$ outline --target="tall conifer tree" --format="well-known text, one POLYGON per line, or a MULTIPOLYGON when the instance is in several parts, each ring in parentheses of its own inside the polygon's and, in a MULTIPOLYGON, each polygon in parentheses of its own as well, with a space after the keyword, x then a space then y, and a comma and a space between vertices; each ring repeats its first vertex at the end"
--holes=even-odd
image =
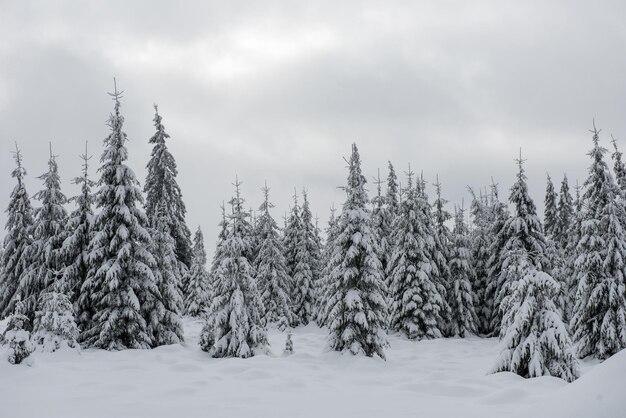
POLYGON ((147 166, 148 172, 144 189, 146 196, 145 210, 151 227, 154 227, 158 206, 162 204, 166 205, 161 210, 167 221, 170 233, 175 240, 177 261, 181 262, 187 267, 191 266, 192 251, 191 234, 185 222, 186 208, 182 198, 181 190, 177 182, 178 169, 174 158, 167 147, 166 140, 171 137, 166 131, 156 105, 154 105, 155 115, 153 121, 157 132, 150 138, 149 143, 154 144, 150 160, 147 166))
POLYGON ((623 227, 626 223, 626 216, 623 199, 619 187, 615 182, 604 159, 605 149, 599 145, 599 133, 594 124, 593 135, 593 147, 589 154, 592 160, 583 197, 586 206, 582 216, 581 236, 577 248, 578 255, 575 267, 575 278, 578 283, 573 314, 570 325, 580 358, 591 355, 601 358, 606 358, 626 347, 626 303, 624 271, 625 267, 626 245, 623 227))
POLYGON ((220 258, 215 272, 213 298, 200 339, 200 347, 214 357, 250 357, 261 351, 267 351, 267 335, 261 319, 262 308, 260 295, 257 288, 254 269, 249 258, 251 242, 250 225, 246 218, 250 215, 243 208, 244 201, 240 194, 240 183, 237 179, 235 183, 236 192, 235 197, 231 200, 232 212, 230 216, 230 230, 222 244, 220 258))
POLYGON ((353 143, 351 157, 349 161, 349 175, 345 190, 347 195, 339 222, 337 235, 333 243, 334 251, 331 262, 334 267, 329 275, 328 324, 330 331, 329 344, 332 350, 343 352, 347 351, 353 354, 363 354, 367 356, 377 355, 385 359, 384 348, 388 345, 384 329, 386 321, 386 306, 384 285, 380 262, 376 253, 374 243, 375 236, 370 226, 370 214, 367 208, 368 200, 365 186, 366 180, 361 171, 361 162, 357 147, 353 143))
POLYGON ((17 145, 14 154, 16 166, 12 173, 12 177, 16 179, 17 183, 12 192, 7 210, 6 234, 4 239, 2 256, 0 260, 2 267, 0 278, 0 317, 4 318, 13 313, 19 294, 16 295, 20 278, 27 270, 31 263, 28 257, 28 249, 32 242, 32 231, 34 223, 33 211, 24 181, 26 171, 22 164, 22 155, 17 145))
POLYGON ((138 182, 133 171, 126 163, 128 152, 126 147, 127 137, 122 129, 124 120, 120 112, 122 93, 115 88, 114 93, 110 93, 115 103, 114 110, 107 123, 111 131, 104 141, 105 149, 101 157, 99 188, 95 200, 99 212, 94 219, 94 236, 91 242, 89 259, 91 268, 81 290, 79 305, 90 307, 91 312, 84 314, 86 325, 80 338, 84 345, 112 350, 131 348, 148 348, 152 342, 146 321, 146 311, 153 311, 160 296, 152 269, 155 261, 150 251, 151 237, 147 228, 148 221, 141 207, 142 197, 138 182))
POLYGON ((24 305, 24 313, 33 322, 41 293, 50 290, 52 285, 61 278, 65 267, 65 260, 61 250, 66 234, 67 212, 64 206, 67 200, 61 191, 61 186, 56 158, 52 153, 52 148, 50 144, 50 155, 48 163, 48 171, 39 177, 43 182, 44 188, 33 196, 33 197, 41 202, 41 206, 35 209, 35 222, 33 230, 33 241, 28 249, 31 264, 27 270, 21 277, 17 291, 24 305))

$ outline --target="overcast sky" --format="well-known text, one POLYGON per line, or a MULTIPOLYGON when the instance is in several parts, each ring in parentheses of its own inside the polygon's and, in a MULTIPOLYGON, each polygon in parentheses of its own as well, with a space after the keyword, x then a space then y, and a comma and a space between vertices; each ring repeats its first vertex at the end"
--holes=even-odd
POLYGON ((256 208, 262 197, 260 187, 268 180, 278 221, 289 205, 294 188, 308 188, 312 207, 325 224, 330 204, 341 205, 344 195, 338 188, 346 179, 345 161, 352 142, 358 143, 368 180, 380 168, 383 177, 390 159, 401 173, 409 164, 433 183, 437 173, 450 204, 469 201, 466 185, 486 186, 494 176, 505 198, 517 172, 514 160, 522 146, 532 196, 542 210, 546 171, 559 183, 565 171, 572 181, 585 179, 592 117, 603 130, 601 140, 607 147, 610 132, 626 147, 626 2, 525 1, 299 2, 258 1, 172 2, 161 1, 49 2, 0 0, 0 206, 5 208, 15 181, 11 177, 13 140, 23 149, 29 193, 34 194, 42 185, 36 177, 47 169, 48 141, 52 141, 67 196, 78 192, 69 180, 80 173, 79 153, 89 140, 94 177, 107 128, 105 123, 113 104, 106 92, 113 90, 113 75, 125 93, 122 105, 131 164, 142 184, 150 151, 148 140, 153 133, 153 103, 158 103, 179 169, 179 180, 188 210, 188 222, 192 231, 201 224, 209 249, 215 244, 220 201, 230 198, 235 175, 239 175, 248 204, 256 208))

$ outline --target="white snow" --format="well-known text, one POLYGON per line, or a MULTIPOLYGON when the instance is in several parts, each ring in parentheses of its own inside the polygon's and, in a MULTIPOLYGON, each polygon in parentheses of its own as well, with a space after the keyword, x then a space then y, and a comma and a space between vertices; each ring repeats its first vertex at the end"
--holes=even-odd
POLYGON ((391 336, 386 362, 376 358, 357 357, 325 351, 326 331, 311 325, 293 331, 294 355, 283 356, 286 334, 275 331, 268 332, 273 354, 244 359, 213 359, 199 349, 197 342, 202 323, 186 318, 185 325, 186 344, 166 346, 151 350, 131 350, 112 352, 102 350, 64 351, 50 354, 34 353, 27 365, 13 366, 7 362, 4 352, 0 353, 0 416, 20 418, 37 417, 152 417, 369 417, 498 417, 581 417, 612 418, 623 417, 625 412, 626 350, 601 364, 597 361, 582 362, 582 378, 571 384, 556 378, 524 379, 510 373, 486 374, 499 354, 497 339, 443 339, 414 342, 391 336))

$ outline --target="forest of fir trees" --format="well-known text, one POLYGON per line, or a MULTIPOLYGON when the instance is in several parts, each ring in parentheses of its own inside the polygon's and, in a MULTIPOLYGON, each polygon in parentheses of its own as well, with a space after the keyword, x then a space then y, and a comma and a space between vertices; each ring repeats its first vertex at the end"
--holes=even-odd
POLYGON ((111 95, 114 103, 95 178, 88 148, 81 157, 82 169, 72 181, 79 186, 79 195, 68 198, 63 194, 57 161, 51 145, 47 171, 39 177, 42 189, 30 197, 25 185, 26 170, 23 156, 16 144, 12 175, 15 186, 9 198, 5 235, 0 251, 0 317, 8 320, 0 341, 9 348, 9 361, 18 364, 36 350, 52 352, 61 348, 144 349, 183 342, 183 316, 196 317, 204 322, 199 347, 213 357, 248 357, 268 352, 267 329, 274 328, 287 334, 287 352, 294 352, 291 328, 314 323, 328 330, 328 350, 386 358, 389 334, 413 340, 476 336, 500 338, 502 350, 491 372, 510 371, 527 378, 548 375, 572 381, 579 376, 578 359, 590 356, 603 360, 626 347, 626 167, 614 138, 610 155, 600 140, 600 131, 593 127, 588 175, 583 184, 571 187, 566 175, 556 185, 548 174, 543 221, 529 192, 521 151, 517 163, 517 176, 506 198, 493 182, 488 191, 469 190, 473 199, 468 208, 446 202, 442 184, 436 178, 434 199, 427 195, 427 181, 409 168, 399 176, 390 161, 385 181, 378 174, 370 197, 357 146, 353 143, 343 186, 345 200, 339 209, 333 208, 323 232, 314 217, 306 189, 295 191, 289 212, 280 226, 274 217, 271 188, 265 183, 257 211, 247 210, 239 179, 235 178, 232 199, 223 203, 214 253, 209 260, 199 226, 193 236, 185 221, 186 212, 175 159, 168 149, 169 136, 156 106, 151 151, 143 190, 129 165, 121 106, 122 94, 116 89, 111 95))

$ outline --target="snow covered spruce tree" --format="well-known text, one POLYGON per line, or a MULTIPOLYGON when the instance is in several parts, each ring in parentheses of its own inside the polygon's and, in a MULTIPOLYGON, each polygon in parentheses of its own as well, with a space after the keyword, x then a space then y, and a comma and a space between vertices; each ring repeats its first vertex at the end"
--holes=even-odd
POLYGON ((546 193, 544 203, 545 207, 544 212, 544 231, 545 235, 552 238, 558 221, 557 195, 554 189, 553 183, 549 174, 548 173, 547 180, 546 193))
POLYGON ((314 301, 315 292, 314 285, 318 276, 317 269, 319 266, 319 248, 316 247, 314 226, 312 222, 312 215, 309 205, 306 191, 302 191, 304 199, 299 224, 300 228, 297 232, 296 239, 294 265, 292 273, 293 287, 292 297, 294 325, 306 325, 313 319, 314 301))
POLYGON ((472 283, 472 287, 474 294, 474 304, 478 322, 476 323, 477 331, 482 334, 490 334, 491 330, 490 326, 492 315, 491 309, 492 305, 490 300, 485 297, 488 284, 488 273, 489 247, 491 243, 490 236, 490 209, 479 196, 476 195, 473 189, 469 188, 472 198, 470 209, 473 227, 470 234, 472 268, 475 274, 475 277, 472 283))
POLYGON ((200 342, 201 349, 209 353, 214 357, 237 357, 246 358, 267 350, 268 343, 265 329, 262 323, 262 308, 261 299, 257 288, 254 269, 249 258, 251 242, 250 226, 246 218, 250 215, 243 208, 244 201, 240 194, 240 181, 235 181, 236 196, 231 200, 232 212, 230 216, 231 228, 222 245, 219 263, 215 273, 212 303, 207 315, 206 323, 201 333, 200 342))
POLYGON ((79 336, 79 330, 75 321, 72 304, 68 296, 64 293, 55 290, 41 294, 39 306, 34 324, 32 339, 35 349, 45 352, 54 352, 60 349, 67 348, 80 349, 77 340, 79 336))
MULTIPOLYGON (((443 335, 448 335, 448 330, 451 320, 451 311, 448 302, 450 287, 452 281, 449 264, 452 241, 451 233, 446 223, 451 217, 450 213, 446 211, 445 206, 448 202, 441 195, 441 185, 437 175, 437 180, 435 184, 436 198, 433 206, 432 215, 434 231, 434 249, 433 258, 436 268, 433 272, 436 274, 439 288, 438 289, 443 299, 441 314, 441 320, 439 327, 443 335)), ((425 189, 424 184, 421 188, 425 189)))
POLYGON ((534 267, 525 249, 519 248, 510 251, 505 268, 508 276, 512 279, 510 291, 502 302, 504 314, 502 321, 502 343, 503 349, 493 368, 493 372, 509 371, 526 378, 545 376, 558 377, 570 382, 579 376, 578 364, 567 330, 561 318, 561 314, 553 301, 559 291, 560 285, 549 275, 534 267))
POLYGON ((27 316, 23 314, 24 305, 17 296, 14 303, 15 305, 14 312, 8 317, 7 326, 2 336, 2 344, 8 347, 8 361, 12 364, 19 364, 33 352, 34 350, 30 337, 30 331, 32 331, 31 323, 27 316))
POLYGON ((151 238, 147 228, 147 219, 141 207, 142 197, 134 172, 125 162, 128 157, 126 145, 127 137, 122 128, 124 119, 120 112, 121 93, 116 90, 111 94, 115 103, 114 110, 107 123, 111 131, 104 141, 104 151, 101 158, 99 189, 94 199, 100 212, 94 217, 94 235, 90 245, 89 261, 91 266, 86 280, 81 288, 78 303, 85 326, 80 337, 81 343, 88 347, 95 347, 113 350, 132 348, 148 348, 152 343, 152 337, 149 333, 146 319, 152 312, 160 297, 152 269, 155 262, 150 250, 151 238))
POLYGON ((455 211, 455 222, 452 237, 453 241, 451 247, 449 264, 451 281, 449 288, 448 299, 448 303, 451 312, 450 316, 449 333, 452 336, 464 337, 469 334, 476 333, 476 324, 478 320, 475 312, 474 303, 474 295, 471 287, 475 274, 473 270, 471 256, 471 244, 469 232, 464 219, 464 211, 462 207, 455 211))
MULTIPOLYGON (((162 209, 158 209, 164 212, 170 233, 175 242, 177 261, 183 263, 186 267, 190 267, 192 254, 191 234, 185 222, 186 208, 182 198, 181 190, 176 179, 178 172, 175 160, 167 147, 166 140, 171 137, 166 131, 156 105, 155 107, 154 125, 156 129, 155 134, 150 138, 149 143, 154 144, 150 159, 147 166, 148 172, 144 189, 146 194, 145 211, 151 227, 155 227, 152 222, 156 218, 157 206, 161 204, 166 206, 162 209)), ((181 270, 181 274, 185 272, 181 270)))
POLYGON ((275 207, 269 200, 269 189, 267 185, 263 188, 264 200, 259 209, 260 213, 258 220, 258 226, 260 246, 256 261, 256 280, 261 296, 262 304, 264 308, 263 325, 275 325, 279 330, 283 331, 293 323, 289 290, 290 278, 287 272, 287 267, 282 243, 277 224, 270 213, 270 208, 275 207))
POLYGON ((535 205, 528 192, 522 157, 518 159, 518 170, 517 179, 511 189, 509 200, 513 207, 513 214, 505 220, 499 234, 495 239, 503 244, 501 252, 497 255, 501 269, 497 277, 497 286, 494 295, 494 316, 492 324, 495 335, 505 330, 501 326, 501 321, 505 312, 501 304, 504 298, 511 293, 513 283, 520 277, 512 274, 508 266, 518 258, 510 258, 522 249, 527 255, 529 264, 538 271, 547 273, 551 272, 551 265, 546 253, 546 239, 543 233, 541 223, 537 215, 535 205))
POLYGON ((570 325, 576 344, 580 358, 591 355, 602 359, 607 358, 626 347, 626 301, 624 272, 625 268, 626 246, 623 227, 626 223, 626 215, 620 191, 612 176, 604 159, 605 149, 599 145, 599 133, 594 124, 593 135, 593 147, 589 154, 592 160, 589 170, 589 175, 584 184, 585 190, 584 195, 585 209, 582 216, 581 236, 577 248, 578 255, 575 266, 575 279, 578 283, 573 314, 570 325))
POLYGON ((162 202, 156 206, 155 218, 152 222, 152 242, 150 249, 155 261, 152 269, 160 298, 149 298, 143 310, 147 317, 148 331, 152 338, 152 346, 158 346, 178 343, 183 341, 183 329, 181 317, 184 308, 181 290, 181 276, 175 251, 176 243, 169 230, 170 225, 167 206, 162 202))
POLYGON ((191 265, 188 273, 187 286, 185 293, 184 312, 188 315, 195 317, 203 315, 209 304, 210 284, 209 274, 206 269, 207 257, 204 245, 204 240, 202 232, 199 225, 194 235, 191 265))
POLYGON ((0 273, 0 319, 10 315, 14 310, 16 301, 20 295, 16 294, 20 278, 29 267, 31 263, 28 257, 28 249, 32 241, 32 232, 34 221, 30 199, 25 187, 24 180, 26 172, 22 164, 22 155, 16 143, 16 149, 14 156, 16 167, 12 172, 12 177, 18 181, 11 194, 7 211, 6 234, 4 238, 2 255, 0 262, 2 269, 0 273))
POLYGON ((568 180, 566 175, 564 175, 560 188, 558 206, 557 219, 553 233, 553 238, 559 249, 564 252, 570 238, 569 235, 570 224, 574 215, 574 211, 572 197, 569 191, 568 180))
POLYGON ((572 318, 578 284, 576 273, 576 261, 578 257, 578 253, 577 249, 582 233, 583 211, 581 193, 580 195, 581 188, 577 181, 575 188, 575 198, 573 206, 573 213, 567 233, 567 244, 564 251, 564 265, 563 276, 567 278, 566 287, 564 290, 566 300, 565 307, 564 318, 571 322, 572 318))
POLYGON ((42 293, 50 289, 53 284, 62 277, 65 266, 65 260, 61 250, 66 234, 67 212, 64 206, 67 200, 61 191, 61 187, 56 158, 53 154, 50 145, 50 155, 48 163, 48 171, 39 177, 43 182, 44 188, 33 196, 33 197, 41 202, 41 206, 35 209, 35 222, 33 230, 33 240, 28 249, 28 256, 31 263, 27 270, 20 279, 17 291, 24 305, 24 313, 29 319, 34 320, 38 302, 42 293))
POLYGON ((372 200, 372 213, 371 217, 372 227, 376 237, 375 243, 377 246, 377 253, 382 266, 384 281, 387 285, 388 281, 387 269, 391 253, 391 247, 389 242, 391 238, 391 228, 393 219, 395 215, 391 210, 398 211, 391 207, 387 202, 387 196, 382 195, 380 173, 378 173, 378 177, 374 180, 377 187, 377 194, 372 200))
POLYGON ((510 221, 511 217, 507 207, 506 203, 500 201, 497 186, 492 180, 491 192, 489 202, 489 224, 490 222, 489 235, 490 245, 488 250, 489 256, 487 263, 487 273, 488 271, 487 285, 484 295, 484 300, 488 304, 491 315, 488 326, 485 334, 489 336, 497 336, 500 332, 500 327, 501 315, 499 311, 501 284, 500 278, 503 268, 503 259, 502 255, 506 253, 506 248, 508 235, 504 230, 506 223, 510 221))
POLYGON ((332 274, 334 268, 337 267, 332 263, 340 261, 332 258, 335 251, 334 243, 338 233, 338 219, 335 214, 336 210, 333 205, 330 210, 330 215, 326 231, 326 241, 322 252, 323 267, 318 291, 319 295, 317 299, 318 305, 319 303, 316 321, 319 326, 325 326, 328 322, 328 310, 329 306, 327 302, 330 298, 332 274))
POLYGON ((390 311, 390 329, 398 332, 410 339, 428 339, 441 337, 442 333, 440 327, 444 300, 438 289, 432 271, 437 268, 431 258, 434 246, 433 231, 428 228, 429 224, 424 220, 431 215, 420 208, 420 199, 418 190, 413 186, 413 173, 409 170, 406 188, 403 191, 404 195, 400 206, 400 210, 393 225, 392 239, 394 246, 389 267, 391 286, 390 293, 392 297, 392 303, 390 311))
POLYGON ((327 304, 329 334, 329 345, 332 350, 342 352, 347 351, 355 355, 362 354, 370 357, 376 355, 385 358, 384 348, 388 345, 384 329, 386 321, 386 308, 384 283, 380 264, 373 241, 375 237, 370 225, 370 214, 367 208, 368 200, 365 187, 366 180, 361 171, 361 163, 357 147, 353 143, 351 157, 349 161, 349 175, 345 190, 347 195, 339 221, 337 234, 333 244, 334 252, 330 263, 334 266, 328 278, 329 298, 327 304))
MULTIPOLYGON (((83 174, 72 181, 80 187, 81 193, 69 200, 76 203, 76 209, 71 213, 66 226, 66 237, 62 247, 62 253, 67 263, 62 278, 62 291, 69 296, 72 303, 76 302, 80 289, 86 278, 90 267, 88 254, 90 241, 93 237, 92 225, 93 217, 93 200, 92 187, 96 184, 89 177, 88 172, 90 156, 87 155, 87 144, 85 144, 85 153, 80 156, 83 161, 83 174)), ((82 310, 76 313, 77 323, 81 323, 82 310)))
POLYGON ((622 159, 622 154, 619 150, 617 146, 617 141, 612 135, 612 143, 614 148, 614 152, 612 154, 612 158, 614 161, 614 170, 617 184, 622 192, 622 194, 626 194, 626 167, 622 159))
POLYGON ((398 182, 394 167, 390 161, 388 163, 387 190, 386 195, 385 202, 393 219, 399 211, 400 205, 399 199, 400 195, 398 182))
POLYGON ((294 188, 293 203, 289 214, 285 219, 285 223, 283 231, 283 244, 287 268, 290 279, 289 290, 290 288, 290 298, 293 304, 295 303, 296 295, 296 289, 294 276, 296 272, 298 248, 302 235, 302 229, 303 231, 300 204, 299 206, 297 193, 294 188))

